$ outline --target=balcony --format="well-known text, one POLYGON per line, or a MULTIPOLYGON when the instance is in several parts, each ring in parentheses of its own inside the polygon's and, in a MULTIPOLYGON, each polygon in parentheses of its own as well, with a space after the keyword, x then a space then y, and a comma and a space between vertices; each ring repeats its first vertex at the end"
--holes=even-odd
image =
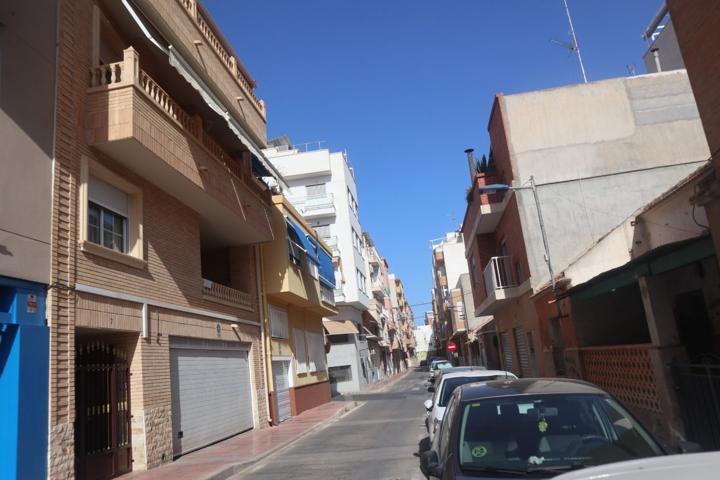
POLYGON ((252 295, 248 293, 237 290, 207 279, 203 279, 203 298, 209 301, 249 311, 254 311, 254 304, 252 295))
POLYGON ((439 263, 444 261, 444 254, 442 250, 443 249, 437 248, 439 249, 434 250, 434 257, 435 263, 439 263))
POLYGON ((382 299, 386 297, 390 294, 389 288, 384 285, 380 278, 374 278, 371 283, 372 289, 372 293, 382 299))
POLYGON ((266 139, 266 110, 264 102, 255 96, 255 82, 235 54, 227 41, 199 0, 135 0, 134 3, 150 21, 163 35, 165 40, 179 51, 187 61, 194 65, 196 71, 202 74, 209 85, 214 86, 225 106, 230 110, 234 117, 240 121, 258 144, 265 145, 266 139))
POLYGON ((339 256, 338 242, 338 238, 336 236, 332 236, 330 237, 321 237, 322 241, 331 249, 334 256, 339 256))
POLYGON ((230 156, 204 129, 200 115, 191 116, 157 83, 139 67, 139 57, 132 47, 124 51, 123 61, 91 69, 85 120, 86 138, 88 143, 184 203, 198 213, 204 230, 219 241, 231 245, 243 245, 270 241, 273 237, 268 215, 269 194, 263 190, 251 173, 248 159, 230 156))
POLYGON ((333 290, 321 284, 320 289, 320 295, 322 302, 323 302, 334 307, 335 305, 335 298, 333 290))
POLYGON ((336 212, 334 202, 334 198, 332 194, 326 194, 328 195, 314 197, 296 196, 291 196, 289 199, 290 202, 305 219, 312 219, 331 216, 335 216, 336 212))
POLYGON ((527 290, 527 282, 521 285, 517 284, 514 273, 512 259, 510 256, 500 256, 491 258, 484 270, 484 281, 486 297, 475 310, 475 316, 491 315, 499 308, 508 301, 519 296, 527 290))
POLYGON ((474 183, 468 197, 469 202, 468 209, 465 221, 470 227, 469 231, 462 230, 466 239, 476 235, 494 232, 511 196, 505 192, 494 193, 490 194, 481 194, 478 189, 483 186, 501 183, 504 185, 505 181, 503 177, 495 173, 477 174, 474 183))

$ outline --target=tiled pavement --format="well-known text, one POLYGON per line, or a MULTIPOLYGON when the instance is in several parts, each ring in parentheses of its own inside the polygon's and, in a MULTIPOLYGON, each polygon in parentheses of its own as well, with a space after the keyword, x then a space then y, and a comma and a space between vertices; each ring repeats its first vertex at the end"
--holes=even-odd
MULTIPOLYGON (((278 426, 245 433, 183 456, 176 461, 148 471, 134 472, 120 477, 121 480, 223 480, 324 425, 330 420, 344 414, 357 406, 357 402, 345 401, 338 399, 304 412, 290 419, 278 426)), ((366 389, 363 393, 382 391, 402 378, 413 369, 412 368, 401 374, 387 378, 366 389)))

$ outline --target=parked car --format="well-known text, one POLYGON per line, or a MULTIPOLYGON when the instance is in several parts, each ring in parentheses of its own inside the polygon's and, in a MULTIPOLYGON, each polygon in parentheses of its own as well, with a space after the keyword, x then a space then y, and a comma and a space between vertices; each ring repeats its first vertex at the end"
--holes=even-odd
POLYGON ((425 401, 425 407, 428 413, 425 422, 431 442, 439 425, 442 421, 446 406, 454 390, 458 387, 465 384, 476 382, 488 381, 498 379, 515 379, 517 378, 513 373, 504 371, 480 369, 472 369, 465 367, 459 367, 443 370, 441 375, 437 379, 434 385, 428 386, 428 391, 433 392, 433 397, 425 401))
POLYGON ((438 360, 433 360, 430 365, 429 372, 429 381, 433 383, 439 369, 452 368, 452 364, 448 360, 440 359, 438 360))
POLYGON ((711 452, 680 455, 673 455, 622 462, 590 468, 580 471, 568 473, 555 477, 558 480, 675 480, 681 476, 693 480, 714 480, 720 477, 720 452, 711 452))
POLYGON ((429 450, 421 454, 421 469, 426 477, 438 479, 501 478, 547 478, 556 476, 568 471, 615 462, 664 455, 662 447, 630 413, 612 396, 595 386, 584 382, 565 379, 522 379, 518 380, 496 380, 479 384, 467 384, 456 388, 447 405, 444 418, 429 450))

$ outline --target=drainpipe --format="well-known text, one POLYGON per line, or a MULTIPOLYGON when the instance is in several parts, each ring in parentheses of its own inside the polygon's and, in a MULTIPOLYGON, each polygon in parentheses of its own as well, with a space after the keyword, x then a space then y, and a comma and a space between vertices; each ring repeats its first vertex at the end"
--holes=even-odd
POLYGON ((148 309, 148 304, 143 302, 142 307, 142 338, 146 340, 150 339, 150 321, 148 309))
POLYGON ((652 53, 656 68, 657 72, 662 72, 662 68, 659 53, 659 48, 656 47, 651 49, 651 53, 652 53))
POLYGON ((265 376, 266 390, 264 397, 268 418, 267 420, 269 425, 272 425, 271 411, 269 400, 269 393, 271 384, 270 371, 268 367, 268 357, 270 350, 269 339, 266 334, 267 321, 268 317, 267 304, 263 290, 264 278, 263 262, 261 254, 261 246, 255 246, 256 273, 256 285, 258 300, 258 310, 260 317, 261 329, 261 343, 263 347, 263 355, 262 361, 264 366, 263 371, 265 376))

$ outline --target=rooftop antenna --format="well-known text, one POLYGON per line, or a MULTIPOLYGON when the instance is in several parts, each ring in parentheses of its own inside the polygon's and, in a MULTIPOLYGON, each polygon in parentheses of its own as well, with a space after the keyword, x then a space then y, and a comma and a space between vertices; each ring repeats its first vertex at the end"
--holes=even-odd
POLYGON ((579 63, 584 83, 588 83, 588 79, 586 73, 580 50, 580 47, 578 43, 570 12, 568 5, 567 0, 563 0, 565 10, 568 20, 570 28, 570 32, 572 39, 572 44, 568 48, 576 53, 579 63))

